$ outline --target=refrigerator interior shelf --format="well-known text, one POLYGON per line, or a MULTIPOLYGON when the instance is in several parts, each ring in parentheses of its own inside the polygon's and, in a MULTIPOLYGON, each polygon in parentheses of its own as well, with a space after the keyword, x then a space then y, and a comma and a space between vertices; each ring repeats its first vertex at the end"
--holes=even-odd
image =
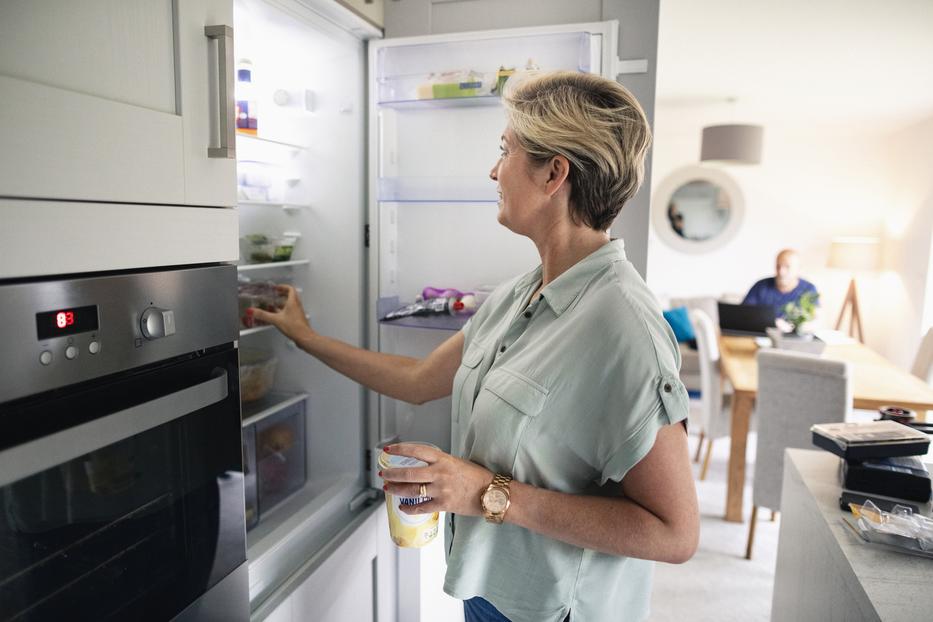
POLYGON ((239 334, 241 338, 243 337, 272 329, 274 327, 271 325, 263 325, 246 329, 242 329, 239 334))
MULTIPOLYGON (((239 333, 240 337, 244 337, 272 329, 275 326, 271 325, 264 325, 258 326, 251 328, 245 329, 241 329, 239 333)), ((303 290, 297 287, 295 289, 300 295, 303 290)), ((305 314, 306 319, 310 320, 310 314, 305 314)), ((292 344, 295 342, 289 342, 292 344)))
POLYGON ((247 201, 241 200, 237 202, 239 206, 258 206, 278 208, 287 211, 292 211, 304 209, 310 209, 310 204, 299 204, 278 202, 262 201, 247 201))
MULTIPOLYGON (((271 392, 262 398, 252 402, 248 402, 242 405, 242 427, 247 427, 259 421, 279 412, 285 408, 308 398, 309 393, 297 393, 271 392)), ((272 328, 270 327, 259 327, 262 328, 272 328)))
POLYGON ((407 109, 413 110, 433 108, 489 107, 501 105, 501 98, 496 95, 481 95, 479 96, 418 99, 391 100, 378 102, 378 106, 403 110, 407 109))
MULTIPOLYGON (((383 326, 389 326, 403 328, 415 328, 452 331, 459 331, 464 326, 471 316, 467 315, 432 315, 430 316, 411 316, 389 321, 378 321, 383 326)), ((381 318, 391 311, 411 303, 402 302, 396 297, 380 298, 377 304, 377 316, 381 318)))
POLYGON ((237 133, 236 136, 238 141, 243 140, 247 142, 255 141, 259 143, 263 143, 277 145, 299 151, 303 151, 308 148, 305 146, 286 142, 247 134, 237 133))
POLYGON ((236 269, 240 272, 259 270, 273 268, 294 266, 310 264, 308 259, 300 259, 298 260, 283 261, 277 262, 238 265, 236 269))

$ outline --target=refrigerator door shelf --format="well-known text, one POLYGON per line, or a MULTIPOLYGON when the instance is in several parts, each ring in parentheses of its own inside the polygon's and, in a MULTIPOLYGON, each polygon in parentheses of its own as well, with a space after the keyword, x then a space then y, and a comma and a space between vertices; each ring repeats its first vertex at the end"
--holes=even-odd
POLYGON ((378 50, 376 79, 378 91, 378 101, 385 102, 455 98, 467 99, 471 97, 499 95, 510 72, 526 69, 567 70, 585 72, 600 71, 600 67, 595 67, 591 33, 584 31, 528 34, 515 36, 488 36, 471 40, 459 40, 403 46, 387 46, 378 50))
POLYGON ((496 184, 487 177, 383 177, 378 180, 378 200, 382 202, 454 203, 498 203, 496 184))
MULTIPOLYGON (((472 315, 446 315, 412 316, 390 321, 379 321, 382 327, 415 328, 449 331, 457 332, 463 327, 472 315)), ((382 319, 387 313, 405 306, 407 302, 401 302, 398 297, 379 298, 377 305, 377 316, 382 319)))
POLYGON ((377 106, 402 110, 418 110, 428 108, 451 108, 474 107, 478 106, 485 107, 501 106, 501 98, 497 95, 490 95, 486 94, 463 97, 453 97, 422 99, 415 99, 384 101, 379 101, 377 106))

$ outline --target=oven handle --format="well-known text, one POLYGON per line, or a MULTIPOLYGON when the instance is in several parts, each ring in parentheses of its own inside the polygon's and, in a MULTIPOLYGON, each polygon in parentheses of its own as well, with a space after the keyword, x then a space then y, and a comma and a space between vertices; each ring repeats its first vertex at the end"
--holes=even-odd
POLYGON ((228 397, 227 371, 222 370, 220 374, 204 382, 138 405, 8 449, 0 452, 0 488, 4 486, 69 461, 80 456, 124 440, 207 407, 228 397))

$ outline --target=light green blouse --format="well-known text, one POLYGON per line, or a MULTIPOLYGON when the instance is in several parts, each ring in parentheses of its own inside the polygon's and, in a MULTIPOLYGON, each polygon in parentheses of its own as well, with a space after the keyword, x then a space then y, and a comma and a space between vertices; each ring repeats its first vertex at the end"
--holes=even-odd
MULTIPOLYGON (((687 418, 688 396, 678 374, 680 359, 674 336, 642 278, 626 259, 621 239, 606 244, 546 285, 537 301, 525 307, 541 280, 541 267, 498 288, 463 329, 465 339, 462 363, 454 379, 452 398, 452 453, 534 486, 573 494, 610 495, 609 479, 617 482, 648 453, 661 427, 687 418)), ((493 525, 478 517, 448 515, 446 534, 448 562, 444 591, 457 598, 485 597, 513 622, 561 622, 570 610, 572 622, 647 618, 653 562, 605 554, 564 543, 511 524, 493 525)))

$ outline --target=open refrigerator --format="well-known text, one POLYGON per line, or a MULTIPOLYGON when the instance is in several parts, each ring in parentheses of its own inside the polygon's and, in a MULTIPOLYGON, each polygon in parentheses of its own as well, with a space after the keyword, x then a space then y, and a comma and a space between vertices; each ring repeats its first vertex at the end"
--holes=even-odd
MULTIPOLYGON (((394 354, 423 357, 462 327, 467 316, 410 318, 393 322, 379 321, 387 311, 413 301, 425 286, 471 291, 495 285, 534 267, 539 261, 534 244, 498 225, 496 184, 487 176, 496 159, 505 119, 499 95, 511 69, 566 69, 616 76, 617 23, 609 22, 381 40, 378 31, 341 26, 308 3, 286 0, 235 0, 234 19, 238 111, 237 158, 243 306, 267 303, 248 298, 266 282, 287 282, 297 287, 315 330, 355 345, 394 354)), ((394 440, 423 440, 450 451, 450 398, 416 406, 373 394, 311 358, 270 327, 250 325, 246 319, 238 342, 257 384, 244 386, 243 421, 249 531, 250 595, 254 617, 262 618, 284 597, 282 585, 340 538, 352 538, 365 512, 382 511, 381 481, 374 475, 380 446, 394 440), (262 370, 274 364, 274 379, 262 370)), ((390 620, 404 609, 412 620, 429 585, 439 593, 443 570, 443 546, 439 538, 423 550, 393 550, 397 599, 387 600, 390 620)))

